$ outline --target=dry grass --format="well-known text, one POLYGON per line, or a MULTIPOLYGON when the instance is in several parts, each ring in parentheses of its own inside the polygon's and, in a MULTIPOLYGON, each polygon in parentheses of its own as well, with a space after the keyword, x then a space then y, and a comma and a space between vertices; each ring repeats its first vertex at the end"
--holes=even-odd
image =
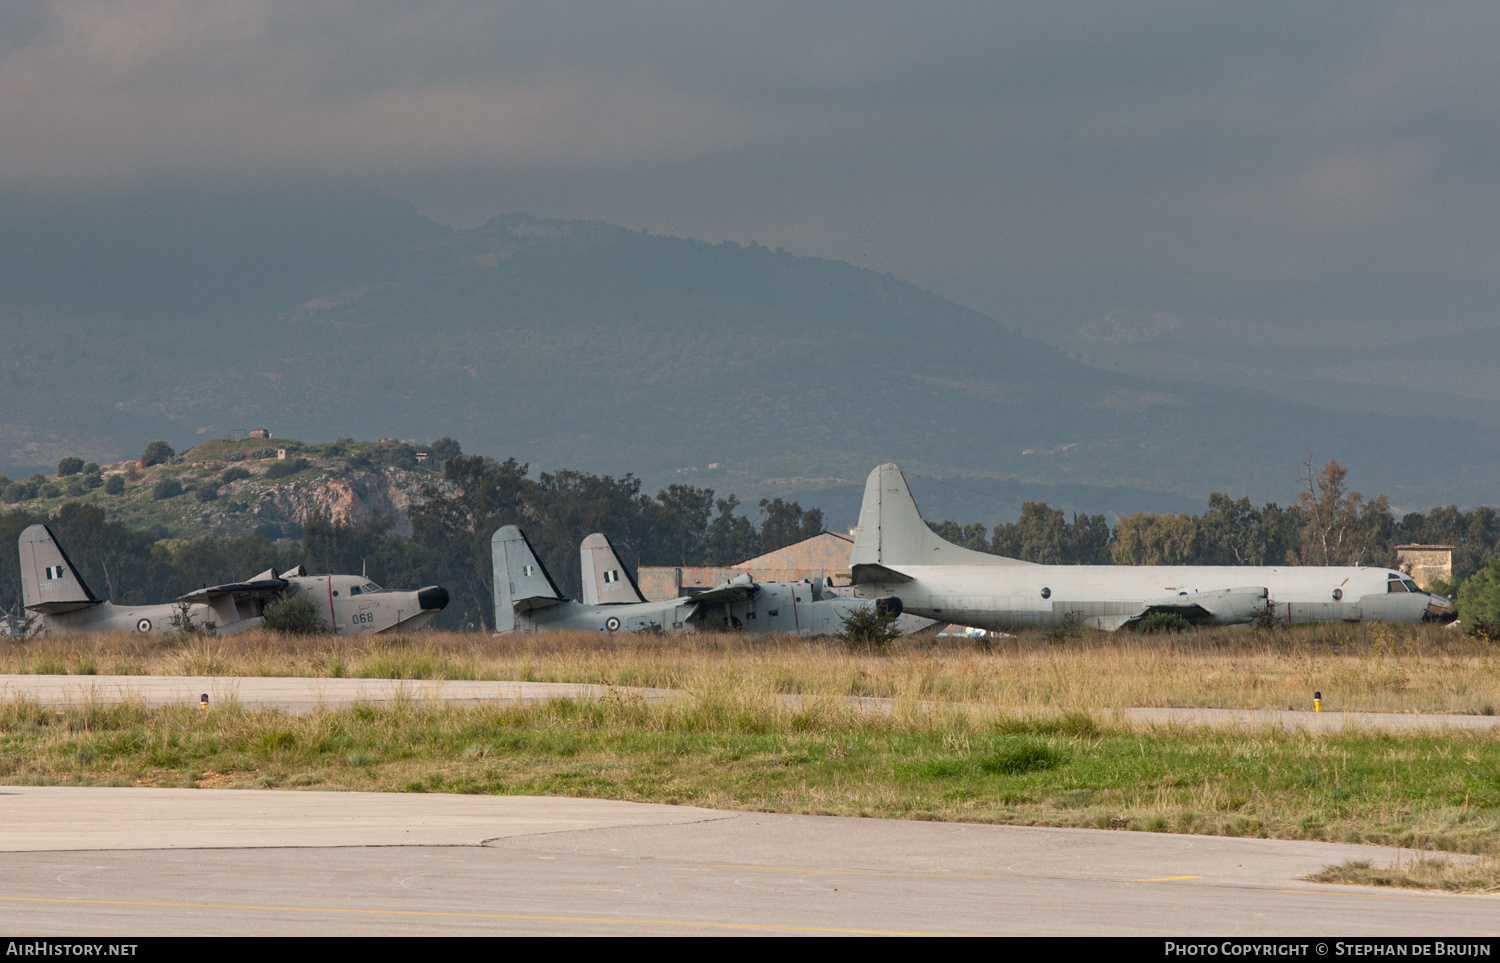
POLYGON ((1369 861, 1355 861, 1331 867, 1308 878, 1312 881, 1353 885, 1382 886, 1415 889, 1432 889, 1453 892, 1488 894, 1500 893, 1500 857, 1488 856, 1457 862, 1449 858, 1420 854, 1408 861, 1398 860, 1392 867, 1374 869, 1369 861))
POLYGON ((849 695, 996 706, 1025 710, 1170 706, 1263 709, 1310 708, 1314 691, 1322 691, 1324 710, 1492 714, 1500 707, 1500 649, 1435 626, 1338 625, 1264 631, 1241 628, 1197 631, 1171 636, 1081 633, 1064 640, 1029 633, 987 644, 919 636, 901 640, 890 652, 850 652, 831 640, 746 635, 630 636, 566 633, 524 637, 424 632, 410 637, 292 638, 261 632, 203 639, 104 634, 0 643, 0 673, 345 676, 422 679, 500 679, 594 683, 692 689, 719 686, 830 697, 849 695))

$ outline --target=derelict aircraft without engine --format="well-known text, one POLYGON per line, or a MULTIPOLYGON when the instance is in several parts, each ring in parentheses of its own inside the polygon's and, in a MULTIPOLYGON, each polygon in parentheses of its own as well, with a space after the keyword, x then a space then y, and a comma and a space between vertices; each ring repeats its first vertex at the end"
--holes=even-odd
POLYGON ((411 592, 387 592, 364 577, 340 575, 306 576, 300 566, 283 574, 271 569, 248 581, 209 587, 190 592, 169 603, 145 605, 118 605, 96 597, 46 525, 36 523, 23 531, 18 539, 24 611, 39 622, 25 627, 29 634, 66 634, 82 632, 169 632, 181 630, 184 614, 194 626, 211 626, 219 633, 233 633, 261 626, 266 603, 290 595, 306 595, 318 608, 321 616, 339 633, 348 634, 411 630, 427 623, 448 605, 449 594, 445 588, 434 586, 411 592))
MULTIPOLYGON (((820 582, 757 583, 747 574, 726 583, 679 598, 647 602, 605 535, 589 535, 580 547, 583 593, 582 603, 563 596, 519 527, 507 524, 492 535, 493 573, 497 632, 579 631, 624 632, 658 631, 673 632, 722 629, 807 635, 839 633, 848 614, 870 607, 872 602, 827 594, 820 582)), ((913 632, 934 624, 926 619, 905 616, 897 622, 898 631, 913 632)))

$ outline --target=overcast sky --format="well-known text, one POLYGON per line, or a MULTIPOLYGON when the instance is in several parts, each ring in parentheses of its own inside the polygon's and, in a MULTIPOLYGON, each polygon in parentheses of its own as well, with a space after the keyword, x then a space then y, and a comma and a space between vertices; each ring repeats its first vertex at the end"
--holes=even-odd
POLYGON ((1114 311, 1163 311, 1255 322, 1359 325, 1376 334, 1399 327, 1493 321, 1499 273, 1500 8, 1493 4, 1141 3, 1137 4, 627 3, 132 2, 0 6, 0 186, 45 191, 107 191, 165 178, 223 181, 334 177, 373 185, 448 223, 469 227, 503 211, 595 219, 710 240, 754 241, 892 272, 1046 337, 1114 311))

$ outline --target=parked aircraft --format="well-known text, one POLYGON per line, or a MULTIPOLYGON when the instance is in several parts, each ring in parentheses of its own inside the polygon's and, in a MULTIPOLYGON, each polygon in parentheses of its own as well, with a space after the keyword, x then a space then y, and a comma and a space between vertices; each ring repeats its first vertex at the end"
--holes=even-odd
POLYGON ((445 609, 450 599, 449 590, 440 586, 431 586, 412 591, 394 591, 385 589, 363 576, 339 575, 308 576, 301 565, 279 574, 274 568, 258 575, 250 582, 204 588, 181 597, 178 601, 204 602, 209 595, 235 589, 240 584, 283 583, 283 595, 304 595, 314 602, 323 618, 340 634, 364 634, 412 631, 425 625, 445 609))
POLYGON ((895 464, 883 464, 870 473, 863 498, 852 560, 852 577, 860 596, 875 598, 878 608, 993 630, 1074 625, 1110 630, 1132 625, 1154 612, 1174 613, 1191 622, 1213 624, 1246 623, 1265 613, 1283 622, 1346 621, 1452 622, 1457 610, 1449 599, 1421 591, 1410 577, 1398 571, 1367 567, 1086 566, 1042 565, 975 551, 944 541, 925 524, 902 473, 895 464))
MULTIPOLYGON (((580 547, 584 603, 563 597, 521 530, 515 526, 503 526, 492 537, 497 632, 525 632, 579 630, 607 632, 632 631, 678 632, 723 629, 808 635, 837 633, 849 613, 871 605, 868 601, 826 595, 820 582, 757 583, 747 574, 719 586, 676 599, 654 602, 645 599, 605 535, 591 534, 580 547)), ((905 631, 914 631, 932 624, 928 619, 909 618, 897 623, 905 631)))
POLYGON ((449 601, 447 589, 432 586, 415 592, 387 592, 362 577, 336 575, 307 577, 299 567, 282 575, 271 569, 248 581, 208 587, 186 594, 170 603, 147 605, 117 605, 96 597, 45 524, 35 524, 22 531, 19 541, 23 604, 30 623, 17 627, 27 634, 61 634, 110 631, 163 633, 182 630, 184 616, 199 628, 212 624, 216 632, 232 633, 261 626, 266 603, 291 593, 308 595, 335 630, 345 634, 414 629, 431 620, 449 601))

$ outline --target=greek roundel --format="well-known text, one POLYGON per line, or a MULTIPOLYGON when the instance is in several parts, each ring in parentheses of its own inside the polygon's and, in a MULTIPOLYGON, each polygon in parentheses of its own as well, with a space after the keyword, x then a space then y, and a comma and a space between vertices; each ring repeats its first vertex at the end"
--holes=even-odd
POLYGON ((619 619, 615 617, 611 617, 606 620, 606 627, 608 631, 613 632, 618 630, 621 624, 619 619))

